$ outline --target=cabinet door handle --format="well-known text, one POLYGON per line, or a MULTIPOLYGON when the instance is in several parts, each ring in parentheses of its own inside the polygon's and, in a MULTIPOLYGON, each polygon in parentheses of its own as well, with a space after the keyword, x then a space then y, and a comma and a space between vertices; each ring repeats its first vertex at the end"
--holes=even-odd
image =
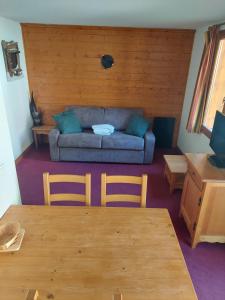
POLYGON ((198 200, 198 206, 200 206, 202 201, 202 200, 201 196, 198 200))

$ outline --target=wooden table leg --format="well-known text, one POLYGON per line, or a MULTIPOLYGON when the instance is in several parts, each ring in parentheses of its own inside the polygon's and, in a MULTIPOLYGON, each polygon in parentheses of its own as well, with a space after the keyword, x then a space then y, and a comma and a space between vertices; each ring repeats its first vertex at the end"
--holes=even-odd
POLYGON ((170 194, 172 194, 174 190, 175 186, 175 178, 173 174, 171 174, 169 185, 170 185, 170 194))
POLYGON ((38 149, 38 138, 36 132, 33 132, 34 141, 36 150, 38 149))

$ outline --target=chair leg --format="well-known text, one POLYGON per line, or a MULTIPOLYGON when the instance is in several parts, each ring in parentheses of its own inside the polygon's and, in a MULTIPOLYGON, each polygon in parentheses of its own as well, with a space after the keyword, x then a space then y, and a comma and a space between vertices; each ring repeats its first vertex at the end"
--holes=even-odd
POLYGON ((106 206, 106 184, 107 182, 106 178, 106 174, 104 172, 101 176, 101 206, 106 206))

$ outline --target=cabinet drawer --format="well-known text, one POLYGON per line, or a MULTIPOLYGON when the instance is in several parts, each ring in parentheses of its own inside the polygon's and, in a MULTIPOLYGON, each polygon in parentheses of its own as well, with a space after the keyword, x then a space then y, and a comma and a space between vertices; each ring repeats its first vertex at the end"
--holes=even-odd
POLYGON ((193 180, 200 190, 204 189, 203 188, 203 183, 200 176, 199 175, 192 167, 189 163, 188 167, 188 171, 191 176, 193 180))

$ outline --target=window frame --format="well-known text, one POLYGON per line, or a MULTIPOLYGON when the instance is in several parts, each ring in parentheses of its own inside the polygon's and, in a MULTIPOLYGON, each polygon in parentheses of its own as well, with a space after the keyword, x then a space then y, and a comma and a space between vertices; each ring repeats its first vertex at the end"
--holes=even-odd
MULTIPOLYGON (((217 48, 214 59, 216 59, 218 52, 219 44, 221 40, 225 39, 225 29, 224 29, 219 32, 219 34, 217 44, 217 48)), ((211 138, 212 131, 210 131, 203 123, 201 126, 200 132, 209 138, 211 138)), ((213 69, 210 75, 210 89, 211 87, 213 74, 214 70, 214 66, 213 65, 213 69)), ((207 98, 207 102, 208 104, 208 100, 207 98)), ((204 116, 205 118, 205 114, 204 112, 204 116)))

